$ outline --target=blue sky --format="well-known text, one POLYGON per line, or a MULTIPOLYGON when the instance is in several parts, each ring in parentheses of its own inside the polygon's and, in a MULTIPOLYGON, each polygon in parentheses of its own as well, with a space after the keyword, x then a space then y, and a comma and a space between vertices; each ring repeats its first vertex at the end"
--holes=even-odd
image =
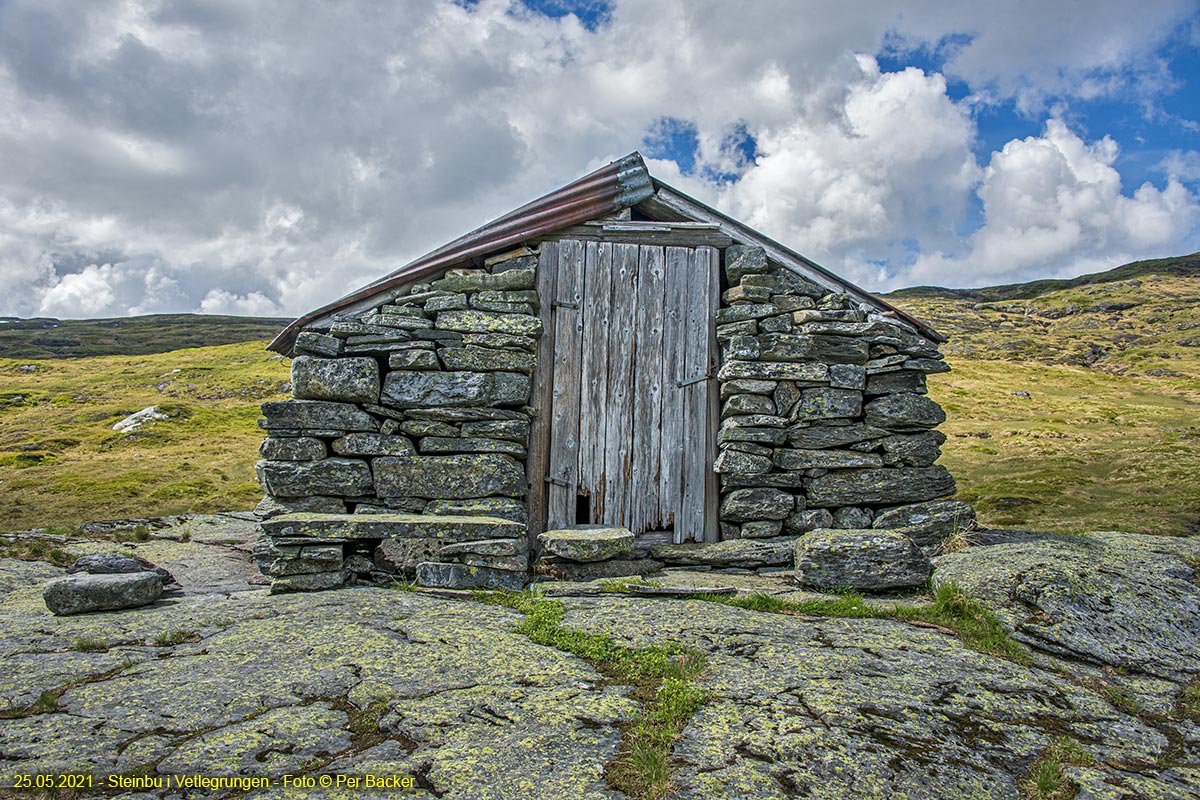
POLYGON ((0 5, 0 287, 0 314, 84 317, 174 311, 292 315, 315 307, 538 195, 639 148, 656 176, 750 224, 871 291, 911 285, 980 286, 1102 270, 1130 261, 1200 250, 1200 4, 1195 0, 1093 0, 1087 4, 1017 0, 1002 4, 882 0, 761 0, 743 5, 711 0, 415 0, 401 4, 337 3, 300 8, 284 0, 174 0, 167 2, 8 0, 0 5))

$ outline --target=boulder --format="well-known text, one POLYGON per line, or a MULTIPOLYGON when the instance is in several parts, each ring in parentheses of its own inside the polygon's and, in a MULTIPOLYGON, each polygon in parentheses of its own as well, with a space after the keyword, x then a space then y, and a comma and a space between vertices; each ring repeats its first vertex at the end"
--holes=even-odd
POLYGON ((879 529, 900 529, 921 547, 937 547, 948 537, 958 531, 974 527, 976 518, 974 510, 969 504, 958 500, 942 500, 895 507, 880 511, 875 517, 871 527, 879 529))
POLYGON ((524 465, 505 454, 476 454, 472 455, 395 457, 379 457, 374 460, 375 490, 378 497, 420 497, 432 499, 454 499, 483 498, 496 495, 515 497, 524 495, 526 491, 524 465))
POLYGON ((547 551, 567 560, 577 562, 593 562, 611 559, 627 554, 633 549, 634 535, 628 528, 598 525, 546 531, 538 536, 538 540, 547 551))
POLYGON ((866 424, 898 431, 919 430, 933 428, 945 422, 947 416, 937 403, 925 396, 906 392, 884 395, 865 404, 863 411, 863 417, 866 424))
POLYGON ((108 574, 131 573, 150 571, 158 573, 164 586, 177 583, 170 572, 141 557, 119 553, 98 553, 81 556, 66 569, 68 573, 108 574))
POLYGON ((423 562, 416 567, 416 581, 420 586, 455 589, 495 589, 513 591, 520 591, 526 583, 527 575, 525 571, 513 571, 455 563, 423 562))
POLYGON ((299 356, 293 360, 291 369, 293 397, 297 399, 322 400, 349 402, 377 402, 380 389, 379 363, 373 358, 360 357, 322 358, 310 356, 299 356))
POLYGON ((344 403, 316 400, 270 401, 262 404, 261 409, 266 419, 265 427, 268 431, 305 430, 360 431, 377 431, 379 422, 355 405, 344 403))
POLYGON ((381 400, 383 404, 397 408, 485 406, 504 406, 523 405, 528 401, 531 384, 529 375, 512 372, 483 372, 461 371, 440 372, 412 371, 392 371, 385 380, 381 400))
POLYGON ((260 482, 265 492, 274 497, 305 497, 317 495, 342 495, 349 496, 370 494, 372 490, 371 471, 366 461, 343 458, 328 458, 316 462, 259 461, 256 466, 260 482))
POLYGON ((836 470, 812 479, 807 494, 809 506, 873 505, 920 502, 950 495, 955 492, 955 481, 942 465, 920 468, 848 469, 836 470))
POLYGON ((795 504, 795 497, 778 489, 770 488, 750 488, 736 490, 725 495, 720 504, 720 520, 738 522, 754 520, 780 520, 788 516, 795 504))
POLYGON ((163 577, 153 571, 104 574, 76 573, 53 579, 44 587, 43 596, 46 605, 53 614, 62 616, 107 610, 116 610, 141 606, 153 603, 162 595, 163 577))
POLYGON ((933 566, 913 541, 903 534, 893 531, 866 529, 818 529, 804 536, 797 545, 795 575, 798 582, 805 588, 821 590, 846 589, 868 591, 882 591, 920 586, 930 578, 933 566))

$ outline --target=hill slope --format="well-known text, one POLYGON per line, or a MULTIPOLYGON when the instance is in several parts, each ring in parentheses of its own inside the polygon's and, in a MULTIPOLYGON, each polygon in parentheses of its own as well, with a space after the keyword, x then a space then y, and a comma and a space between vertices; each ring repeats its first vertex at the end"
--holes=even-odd
POLYGON ((0 317, 0 353, 9 358, 30 359, 68 358, 111 355, 138 355, 167 352, 181 349, 270 339, 290 321, 282 319, 188 314, 161 314, 134 317, 81 320, 61 320, 50 318, 23 319, 8 317, 0 317))

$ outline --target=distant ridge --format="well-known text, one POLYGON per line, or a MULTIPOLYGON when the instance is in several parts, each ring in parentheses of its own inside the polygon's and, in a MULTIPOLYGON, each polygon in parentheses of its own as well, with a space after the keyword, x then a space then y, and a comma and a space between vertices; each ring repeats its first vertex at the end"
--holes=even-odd
POLYGON ((1068 279, 1049 279, 972 289, 953 289, 930 286, 911 287, 880 295, 885 298, 901 299, 926 298, 952 298, 985 301, 1033 299, 1050 292, 1090 285, 1133 279, 1150 274, 1170 274, 1188 277, 1200 277, 1200 252, 1188 255, 1132 262, 1103 272, 1087 274, 1068 279))
POLYGON ((32 318, 0 317, 0 357, 19 359, 73 358, 110 355, 147 355, 180 349, 272 339, 291 319, 283 319, 193 314, 158 314, 140 316, 82 320, 60 320, 52 318, 32 318))

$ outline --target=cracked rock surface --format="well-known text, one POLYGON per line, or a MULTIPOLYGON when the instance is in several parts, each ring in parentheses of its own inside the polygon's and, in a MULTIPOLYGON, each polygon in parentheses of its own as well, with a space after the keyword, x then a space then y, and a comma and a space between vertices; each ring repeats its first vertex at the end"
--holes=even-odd
MULTIPOLYGON (((63 569, 0 558, 0 786, 11 786, 14 774, 64 772, 280 776, 284 774, 414 775, 420 788, 396 796, 567 800, 624 797, 605 785, 604 769, 619 751, 621 724, 640 709, 631 688, 607 681, 586 662, 517 634, 520 614, 504 608, 423 594, 362 587, 312 594, 268 595, 250 559, 253 523, 234 515, 183 518, 127 550, 170 569, 184 587, 141 609, 53 618, 41 601, 41 585, 63 569)), ((1068 537, 990 532, 968 550, 938 558, 935 579, 953 581, 988 604, 1034 655, 1030 666, 975 652, 946 631, 883 619, 840 619, 765 613, 695 600, 571 594, 571 583, 559 586, 568 628, 606 634, 634 646, 679 642, 707 653, 708 665, 699 682, 710 696, 673 745, 674 798, 1017 798, 1028 770, 1060 736, 1074 738, 1095 763, 1063 768, 1081 798, 1120 800, 1200 799, 1200 723, 1176 707, 1181 689, 1199 670, 1195 570, 1186 560, 1200 554, 1200 539, 1165 539, 1117 534, 1068 537)), ((803 599, 785 575, 678 573, 677 582, 726 582, 740 589, 803 599)), ((297 793, 278 784, 247 798, 390 796, 350 789, 297 793)), ((73 541, 66 545, 77 555, 113 548, 112 542, 73 541)), ((171 788, 136 797, 219 797, 171 788)))

